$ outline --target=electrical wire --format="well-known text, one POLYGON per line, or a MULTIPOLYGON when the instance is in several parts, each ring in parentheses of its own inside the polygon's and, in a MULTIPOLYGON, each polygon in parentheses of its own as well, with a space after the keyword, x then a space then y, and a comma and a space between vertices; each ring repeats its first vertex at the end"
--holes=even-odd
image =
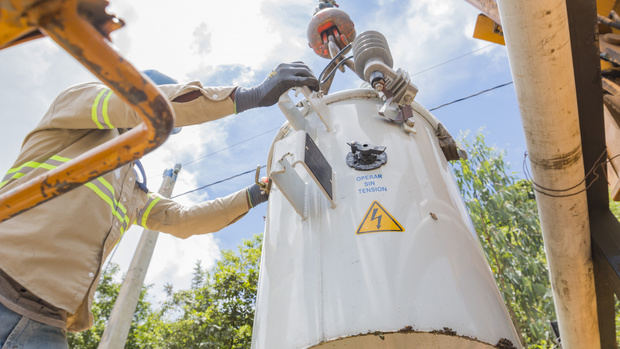
POLYGON ((607 178, 605 170, 602 177, 599 173, 599 169, 604 169, 605 165, 620 156, 619 154, 605 160, 605 156, 607 153, 607 149, 604 149, 591 167, 586 173, 583 179, 571 187, 556 189, 543 186, 534 181, 527 165, 526 160, 528 156, 527 152, 524 153, 523 165, 523 170, 526 180, 530 181, 535 191, 543 195, 556 198, 564 198, 577 195, 587 191, 596 181, 603 177, 607 178), (558 193, 568 192, 578 187, 585 183, 585 187, 577 192, 565 194, 555 194, 558 193), (593 177, 588 184, 587 180, 590 176, 593 177))
POLYGON ((480 91, 475 93, 452 101, 450 102, 445 103, 433 108, 429 109, 429 111, 432 111, 440 109, 449 105, 464 101, 471 98, 487 93, 500 88, 503 87, 513 84, 513 81, 511 81, 480 91))
POLYGON ((323 76, 330 66, 331 66, 343 55, 350 49, 352 45, 348 44, 340 50, 330 61, 322 71, 319 75, 318 80, 321 81, 323 80, 323 76))
POLYGON ((322 86, 325 84, 334 77, 335 74, 339 67, 346 63, 348 60, 353 59, 353 56, 348 56, 337 63, 327 76, 319 81, 320 86, 322 86))
POLYGON ((445 61, 438 63, 430 67, 421 70, 412 74, 411 75, 411 76, 415 76, 421 74, 439 67, 448 63, 450 63, 459 59, 463 58, 467 56, 483 50, 489 47, 494 46, 494 44, 490 44, 460 55, 449 59, 445 61))
MULTIPOLYGON (((170 197, 172 198, 176 198, 182 196, 201 190, 205 189, 214 185, 222 183, 227 181, 256 171, 256 169, 252 169, 241 173, 236 174, 232 176, 216 181, 202 186, 177 195, 170 197)), ((262 165, 261 164, 260 169, 262 169, 266 167, 266 165, 262 165)))

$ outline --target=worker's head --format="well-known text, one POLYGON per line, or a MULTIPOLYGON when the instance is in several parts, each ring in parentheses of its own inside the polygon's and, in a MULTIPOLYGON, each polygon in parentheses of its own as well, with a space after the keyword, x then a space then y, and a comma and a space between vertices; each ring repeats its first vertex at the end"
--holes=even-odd
MULTIPOLYGON (((143 73, 149 78, 157 85, 174 84, 178 83, 176 80, 158 71, 153 69, 148 69, 150 70, 144 70, 143 73)), ((171 134, 176 134, 180 132, 181 131, 181 127, 175 127, 171 132, 171 134)))

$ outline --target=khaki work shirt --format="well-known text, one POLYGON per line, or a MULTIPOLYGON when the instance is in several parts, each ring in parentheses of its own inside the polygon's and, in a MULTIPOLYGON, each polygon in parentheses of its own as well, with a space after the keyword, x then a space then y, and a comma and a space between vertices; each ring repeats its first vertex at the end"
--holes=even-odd
MULTIPOLYGON (((32 293, 52 305, 68 313, 67 328, 75 332, 92 327, 93 320, 90 309, 102 264, 123 233, 133 223, 182 238, 217 231, 237 220, 250 209, 245 189, 225 197, 187 207, 153 193, 148 194, 138 188, 132 164, 128 164, 54 199, 40 205, 0 224, 0 269, 32 293)), ((58 96, 36 128, 25 138, 19 156, 0 184, 0 194, 72 159, 92 148, 118 136, 119 130, 136 126, 142 121, 125 103, 101 83, 87 83, 71 87, 58 96)), ((186 84, 164 85, 159 87, 170 100, 193 91, 200 91, 201 96, 189 102, 172 103, 176 116, 175 126, 198 124, 234 113, 234 105, 229 97, 234 88, 205 88, 198 81, 186 84)))

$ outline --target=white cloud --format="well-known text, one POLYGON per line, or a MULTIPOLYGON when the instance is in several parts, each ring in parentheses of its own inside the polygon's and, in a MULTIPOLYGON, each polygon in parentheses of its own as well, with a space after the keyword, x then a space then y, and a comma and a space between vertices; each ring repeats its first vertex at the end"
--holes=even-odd
POLYGON ((194 39, 194 49, 196 54, 208 54, 212 49, 211 40, 212 34, 209 30, 208 26, 204 21, 193 31, 194 39))
MULTIPOLYGON (((110 12, 127 19, 127 27, 111 34, 118 46, 134 64, 145 69, 150 67, 161 70, 179 79, 192 79, 188 74, 198 67, 222 65, 240 64, 257 69, 275 56, 287 56, 286 52, 290 52, 288 45, 301 48, 296 37, 290 37, 290 31, 285 31, 269 19, 269 8, 276 9, 281 6, 290 6, 300 9, 310 8, 313 1, 307 0, 301 2, 289 0, 276 2, 267 0, 209 1, 190 1, 137 0, 133 1, 116 1, 112 3, 110 12)), ((287 20, 285 15, 281 20, 287 20)))
MULTIPOLYGON (((438 2, 433 0, 421 0, 404 2, 392 0, 382 0, 369 22, 368 29, 378 29, 385 35, 388 40, 394 60, 394 65, 413 73, 423 70, 440 62, 485 46, 489 43, 472 38, 474 24, 478 13, 472 6, 463 1, 438 2), (399 8, 400 13, 394 11, 399 8)), ((459 69, 461 62, 454 62, 432 72, 414 76, 413 81, 420 89, 419 97, 432 100, 442 94, 442 90, 446 84, 454 85, 458 82, 474 78, 479 72, 459 69)), ((486 49, 476 54, 493 56, 502 50, 486 49)))

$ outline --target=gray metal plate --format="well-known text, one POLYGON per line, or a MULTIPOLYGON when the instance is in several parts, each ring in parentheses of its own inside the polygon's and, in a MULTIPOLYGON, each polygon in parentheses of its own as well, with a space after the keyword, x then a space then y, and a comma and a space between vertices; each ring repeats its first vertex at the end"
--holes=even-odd
POLYGON ((331 200, 333 200, 332 173, 332 168, 310 136, 306 132, 305 151, 305 163, 310 173, 316 180, 331 200))

